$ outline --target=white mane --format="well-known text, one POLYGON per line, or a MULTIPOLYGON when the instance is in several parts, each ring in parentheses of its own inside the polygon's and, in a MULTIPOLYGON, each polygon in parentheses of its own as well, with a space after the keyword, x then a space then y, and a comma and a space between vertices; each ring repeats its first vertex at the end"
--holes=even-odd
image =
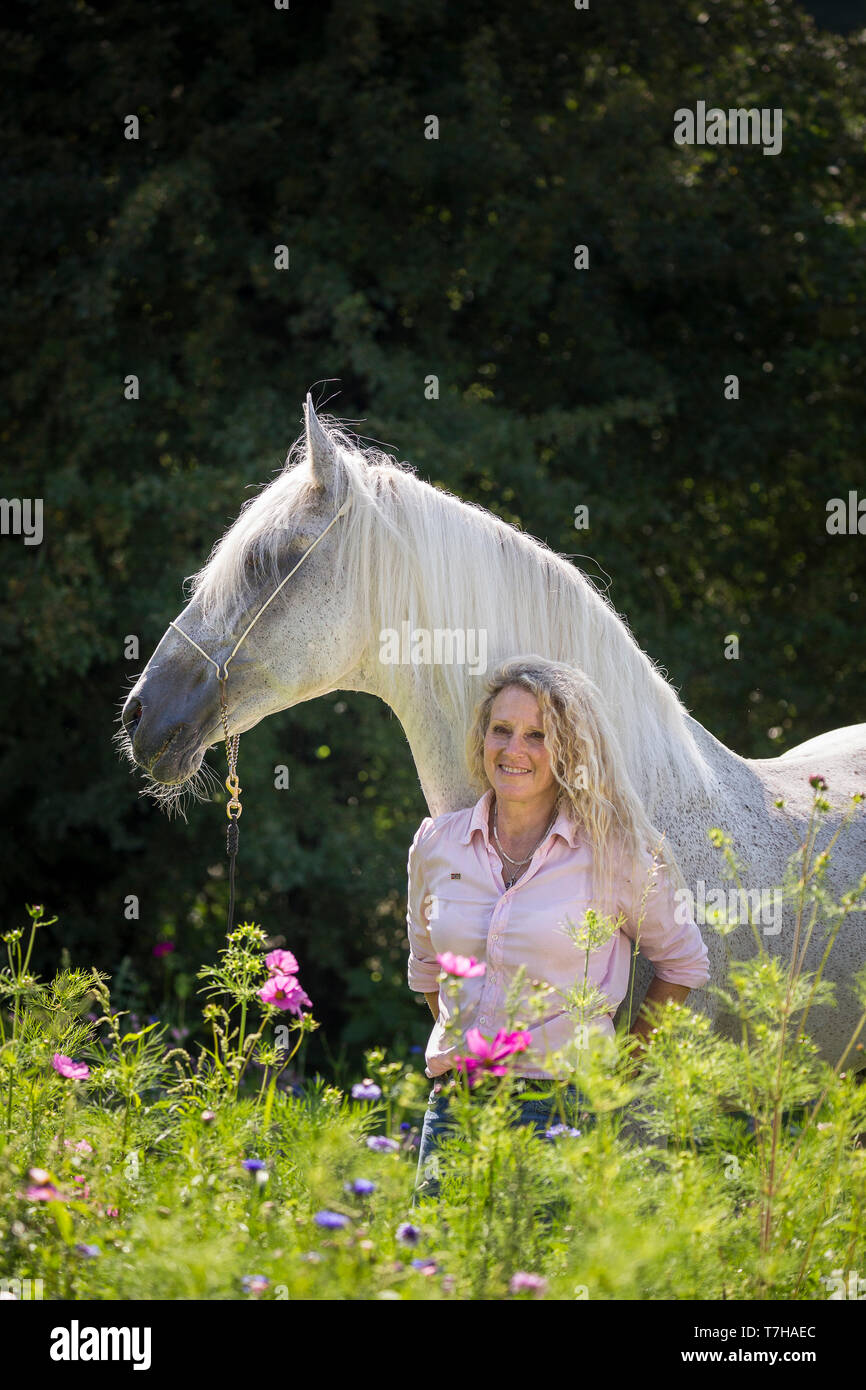
MULTIPOLYGON (((334 569, 348 604, 375 646, 382 628, 400 629, 407 619, 411 628, 486 630, 488 671, 506 657, 535 653, 581 667, 601 690, 639 793, 651 787, 661 766, 681 791, 712 790, 716 781, 685 724, 685 707, 651 659, 638 646, 623 619, 574 565, 539 541, 520 532, 477 504, 467 502, 418 478, 411 467, 361 443, 333 421, 324 422, 336 450, 336 497, 322 510, 322 489, 311 473, 303 435, 293 445, 281 474, 248 503, 202 569, 190 579, 204 621, 228 635, 242 613, 254 611, 325 524, 347 494, 353 505, 334 529, 338 551, 334 569)), ((381 665, 382 678, 405 689, 407 678, 428 690, 462 731, 466 730, 483 682, 460 666, 441 663, 432 667, 381 665)))

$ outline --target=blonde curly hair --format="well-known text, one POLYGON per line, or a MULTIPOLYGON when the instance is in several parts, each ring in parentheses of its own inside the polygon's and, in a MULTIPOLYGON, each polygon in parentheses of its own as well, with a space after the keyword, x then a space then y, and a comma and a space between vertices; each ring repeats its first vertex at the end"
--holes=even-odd
POLYGON ((674 888, 686 888, 678 863, 664 844, 664 834, 652 825, 629 777, 622 751, 598 688, 581 669, 534 655, 514 657, 498 665, 485 681, 484 693, 473 711, 465 747, 470 780, 481 792, 491 788, 484 766, 484 744, 493 704, 499 692, 512 685, 530 692, 538 702, 552 774, 559 785, 555 806, 586 833, 592 847, 595 895, 601 912, 613 914, 613 875, 625 869, 631 881, 630 917, 637 922, 641 898, 648 885, 648 857, 667 871, 668 880, 674 888))

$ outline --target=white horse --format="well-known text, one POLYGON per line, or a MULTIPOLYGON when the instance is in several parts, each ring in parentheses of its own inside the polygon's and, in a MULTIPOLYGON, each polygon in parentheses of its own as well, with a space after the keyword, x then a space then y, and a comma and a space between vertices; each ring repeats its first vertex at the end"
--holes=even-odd
MULTIPOLYGON (((249 502, 193 580, 192 599, 160 642, 124 706, 122 737, 132 758, 148 774, 152 793, 169 803, 198 784, 204 751, 222 739, 216 666, 225 670, 230 732, 245 732, 267 716, 329 692, 348 689, 378 696, 394 710, 407 736, 431 816, 470 805, 477 799, 464 768, 463 741, 484 672, 464 658, 463 643, 486 642, 486 670, 508 657, 533 653, 582 667, 600 689, 622 745, 632 778, 654 824, 664 831, 697 903, 731 889, 720 855, 706 834, 715 825, 732 833, 735 852, 749 868, 745 886, 768 902, 788 860, 802 842, 814 799, 808 776, 823 774, 834 809, 866 786, 866 724, 837 729, 772 759, 742 759, 695 721, 605 597, 568 561, 491 514, 419 479, 412 470, 318 419, 307 396, 305 433, 295 442, 282 472, 249 502), (402 661, 383 659, 388 630, 402 637, 402 661), (244 638, 245 630, 290 571, 292 576, 244 638), (420 659, 426 640, 439 660, 420 659)), ((836 983, 838 1008, 814 1008, 809 1028, 828 1062, 837 1063, 861 1012, 846 982, 866 958, 864 916, 849 915, 823 974, 836 983)), ((833 852, 827 884, 836 897, 855 885, 866 865, 863 804, 833 852)), ((794 928, 792 910, 762 925, 769 951, 790 957, 794 928)), ((689 1000, 732 1037, 736 1028, 709 993, 697 992, 689 1000)), ((724 979, 725 942, 707 927, 712 984, 724 979)), ((735 956, 755 951, 751 926, 742 924, 728 940, 735 956)), ((805 969, 817 968, 826 941, 818 923, 805 958, 805 969)), ((639 958, 635 1002, 652 976, 651 964, 639 958)), ((823 816, 819 849, 839 823, 839 809, 823 816)))

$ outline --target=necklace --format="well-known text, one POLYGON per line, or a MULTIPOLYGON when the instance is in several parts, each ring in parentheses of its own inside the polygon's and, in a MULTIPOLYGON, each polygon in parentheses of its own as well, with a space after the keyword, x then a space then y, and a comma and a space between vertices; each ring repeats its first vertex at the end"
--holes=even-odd
MULTIPOLYGON (((534 854, 549 832, 557 817, 557 813, 555 809, 552 819, 528 857, 519 861, 514 859, 505 852, 498 837, 497 826, 498 806, 494 805, 493 826, 493 833, 496 844, 504 858, 506 859, 519 870, 531 860, 534 854)), ((515 873, 506 884, 506 889, 510 889, 518 879, 520 873, 515 873)))

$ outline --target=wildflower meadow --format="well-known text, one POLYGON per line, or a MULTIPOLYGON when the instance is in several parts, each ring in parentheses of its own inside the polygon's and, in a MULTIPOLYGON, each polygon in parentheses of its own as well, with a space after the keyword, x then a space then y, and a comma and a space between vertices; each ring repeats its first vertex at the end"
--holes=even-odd
MULTIPOLYGON (((29 971, 34 939, 48 921, 43 906, 28 906, 28 926, 4 933, 7 961, 0 977, 0 1272, 3 1300, 489 1300, 512 1301, 723 1300, 816 1301, 866 1298, 866 1089, 861 1083, 866 1000, 866 967, 850 980, 861 1007, 860 1024, 836 1067, 822 1060, 807 1028, 814 1011, 834 1005, 824 966, 851 913, 863 911, 866 875, 837 903, 823 887, 833 845, 816 855, 812 833, 791 861, 783 890, 797 911, 790 963, 770 958, 755 928, 753 954, 741 960, 735 947, 750 925, 716 921, 730 948, 727 978, 717 989, 741 1025, 739 1038, 723 1037, 685 1003, 656 1007, 645 1047, 624 1035, 604 1040, 582 1026, 598 1006, 576 968, 574 1047, 558 1063, 581 1087, 579 1114, 566 1111, 562 1082, 549 1083, 550 1125, 544 1133, 508 1125, 519 1096, 512 1065, 527 1043, 521 1016, 493 1039, 470 1030, 446 1085, 453 1089, 454 1130, 439 1148, 440 1195, 413 1200, 421 1119, 432 1083, 419 1066, 389 1059, 385 1046, 367 1050, 364 1075, 298 1081, 292 1064, 316 1027, 315 1004, 304 991, 304 961, 273 945, 261 924, 240 923, 199 976, 202 1023, 195 1043, 180 1047, 163 1019, 135 1027, 112 1007, 110 980, 98 971, 72 966, 41 982, 29 971), (810 975, 797 960, 815 930, 827 935, 822 967, 810 975)), ((573 929, 576 959, 616 925, 589 915, 573 929)), ((484 968, 483 962, 442 956, 442 989, 484 968)), ((740 873, 726 834, 713 838, 733 881, 740 873)), ((829 808, 822 779, 815 779, 814 827, 829 808)))

